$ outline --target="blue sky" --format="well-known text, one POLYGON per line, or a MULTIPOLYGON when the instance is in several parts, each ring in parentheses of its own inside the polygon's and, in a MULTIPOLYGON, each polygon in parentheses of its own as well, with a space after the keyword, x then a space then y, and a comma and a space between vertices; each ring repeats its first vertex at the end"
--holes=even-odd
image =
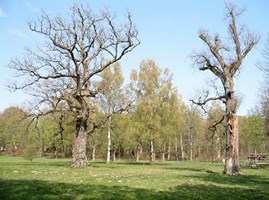
MULTIPOLYGON (((218 32, 222 37, 227 37, 227 28, 224 19, 224 9, 226 1, 222 0, 123 0, 112 0, 108 1, 100 0, 77 1, 71 0, 0 0, 0 68, 1 72, 0 87, 0 112, 11 105, 21 105, 28 97, 22 92, 18 92, 12 93, 7 90, 6 86, 9 80, 14 76, 14 72, 7 68, 9 61, 13 58, 23 56, 25 47, 32 47, 37 44, 42 44, 41 38, 30 31, 27 24, 27 21, 36 19, 42 9, 48 12, 51 16, 68 14, 69 5, 76 2, 88 4, 97 12, 105 6, 109 7, 111 12, 115 13, 120 22, 128 9, 132 12, 135 23, 139 31, 139 38, 142 44, 120 62, 125 76, 127 80, 132 69, 138 69, 140 62, 144 59, 151 59, 155 60, 159 67, 168 67, 173 74, 174 86, 178 88, 179 92, 186 103, 197 95, 197 90, 206 88, 211 78, 210 73, 205 72, 201 72, 191 66, 191 60, 188 58, 193 50, 202 50, 206 47, 198 37, 198 32, 199 28, 207 28, 211 34, 218 32)), ((269 26, 268 22, 269 16, 269 0, 233 0, 240 8, 246 8, 245 12, 240 19, 240 23, 244 23, 253 30, 260 36, 260 42, 255 48, 247 57, 242 66, 240 72, 235 81, 235 88, 236 92, 243 96, 243 102, 238 111, 239 115, 245 115, 255 105, 263 79, 262 73, 256 68, 256 62, 262 59, 261 53, 266 37, 269 32, 269 26)))

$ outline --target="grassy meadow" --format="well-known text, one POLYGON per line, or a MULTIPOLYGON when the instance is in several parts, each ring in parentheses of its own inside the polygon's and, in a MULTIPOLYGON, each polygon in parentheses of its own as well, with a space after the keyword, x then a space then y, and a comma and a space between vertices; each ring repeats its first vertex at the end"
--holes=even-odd
POLYGON ((221 163, 197 162, 158 162, 151 164, 144 162, 117 161, 108 165, 103 161, 90 162, 90 166, 85 169, 73 169, 69 167, 70 159, 35 159, 31 162, 19 157, 12 157, 0 156, 0 199, 17 200, 23 199, 27 200, 54 199, 113 199, 117 200, 152 199, 180 199, 184 200, 189 199, 209 199, 207 200, 226 199, 236 200, 241 199, 269 199, 269 169, 265 168, 256 169, 252 169, 248 167, 242 167, 244 175, 236 176, 227 176, 222 174, 223 167, 221 163))

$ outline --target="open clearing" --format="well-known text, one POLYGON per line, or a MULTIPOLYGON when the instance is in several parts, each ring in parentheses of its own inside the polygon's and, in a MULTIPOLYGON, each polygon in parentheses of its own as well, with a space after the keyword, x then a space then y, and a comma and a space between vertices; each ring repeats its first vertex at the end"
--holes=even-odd
MULTIPOLYGON (((34 199, 111 199, 119 200, 146 199, 210 199, 214 200, 219 199, 232 199, 236 200, 241 199, 269 199, 269 169, 265 168, 257 169, 252 169, 248 167, 242 167, 243 175, 230 177, 222 174, 223 167, 221 163, 199 162, 159 162, 152 164, 145 162, 118 161, 108 165, 103 161, 90 162, 90 167, 83 169, 73 169, 69 167, 70 159, 34 159, 32 163, 20 157, 12 157, 0 156, 0 199, 12 199, 16 200, 25 199, 29 200, 34 199)), ((247 162, 241 162, 242 165, 247 162)))

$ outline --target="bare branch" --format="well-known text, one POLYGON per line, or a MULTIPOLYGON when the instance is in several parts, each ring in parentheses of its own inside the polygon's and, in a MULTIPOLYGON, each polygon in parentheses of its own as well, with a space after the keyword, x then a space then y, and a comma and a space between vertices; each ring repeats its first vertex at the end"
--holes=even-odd
POLYGON ((114 21, 114 17, 110 15, 110 11, 106 10, 99 15, 95 15, 88 7, 84 7, 80 5, 75 5, 71 7, 71 24, 59 17, 52 18, 44 11, 36 21, 29 22, 29 28, 34 32, 43 36, 47 39, 48 43, 42 47, 40 46, 35 50, 27 49, 27 56, 23 59, 18 59, 11 61, 9 67, 17 71, 19 76, 25 77, 25 81, 21 82, 15 82, 11 89, 15 90, 39 87, 38 83, 48 81, 54 82, 52 85, 58 88, 66 88, 65 86, 71 87, 72 91, 67 92, 80 98, 89 97, 93 97, 100 91, 90 89, 90 82, 91 78, 121 59, 124 55, 130 52, 141 43, 137 38, 138 32, 132 21, 131 14, 128 13, 126 25, 120 26, 116 25, 114 21))
POLYGON ((217 36, 216 34, 214 44, 211 41, 210 37, 207 31, 203 30, 200 30, 199 35, 200 39, 201 39, 206 43, 210 50, 210 51, 218 61, 222 69, 226 68, 225 67, 225 63, 223 58, 220 54, 219 51, 221 48, 221 44, 219 38, 218 34, 217 36))
POLYGON ((240 10, 238 8, 235 4, 231 3, 226 5, 226 15, 228 20, 229 18, 229 32, 234 43, 235 47, 236 55, 236 59, 231 62, 229 68, 230 66, 230 73, 231 73, 233 77, 234 75, 238 70, 243 60, 246 56, 251 50, 258 42, 259 38, 255 33, 248 30, 246 30, 243 26, 242 30, 238 30, 237 23, 237 18, 245 11, 244 9, 240 10))
POLYGON ((222 122, 224 121, 225 117, 225 115, 223 115, 221 119, 218 121, 217 121, 212 125, 208 127, 208 129, 214 132, 217 131, 217 126, 219 125, 223 125, 222 122))
POLYGON ((221 102, 225 104, 226 102, 226 98, 225 96, 209 97, 207 96, 209 96, 209 92, 207 91, 204 98, 202 100, 202 97, 199 97, 198 101, 195 101, 191 99, 188 101, 190 101, 194 104, 200 106, 202 110, 206 113, 207 113, 206 109, 204 107, 208 102, 213 101, 214 101, 218 100, 223 101, 221 102))
POLYGON ((209 70, 215 75, 222 81, 224 81, 225 77, 222 71, 215 65, 211 64, 211 62, 207 57, 206 55, 202 54, 198 55, 198 57, 199 61, 197 61, 198 64, 200 62, 202 65, 199 69, 202 71, 207 70, 209 70))

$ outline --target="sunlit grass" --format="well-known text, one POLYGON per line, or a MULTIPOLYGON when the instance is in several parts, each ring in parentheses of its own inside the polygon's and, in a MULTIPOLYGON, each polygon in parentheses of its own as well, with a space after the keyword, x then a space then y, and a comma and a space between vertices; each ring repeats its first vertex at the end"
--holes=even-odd
POLYGON ((136 162, 118 161, 114 163, 107 164, 103 161, 90 162, 90 166, 85 169, 73 169, 69 167, 70 159, 35 159, 31 162, 19 157, 8 157, 0 156, 0 199, 269 199, 269 169, 253 169, 246 167, 242 167, 244 175, 231 177, 222 174, 223 166, 221 163, 193 162, 156 162, 154 165, 147 162, 136 162))

